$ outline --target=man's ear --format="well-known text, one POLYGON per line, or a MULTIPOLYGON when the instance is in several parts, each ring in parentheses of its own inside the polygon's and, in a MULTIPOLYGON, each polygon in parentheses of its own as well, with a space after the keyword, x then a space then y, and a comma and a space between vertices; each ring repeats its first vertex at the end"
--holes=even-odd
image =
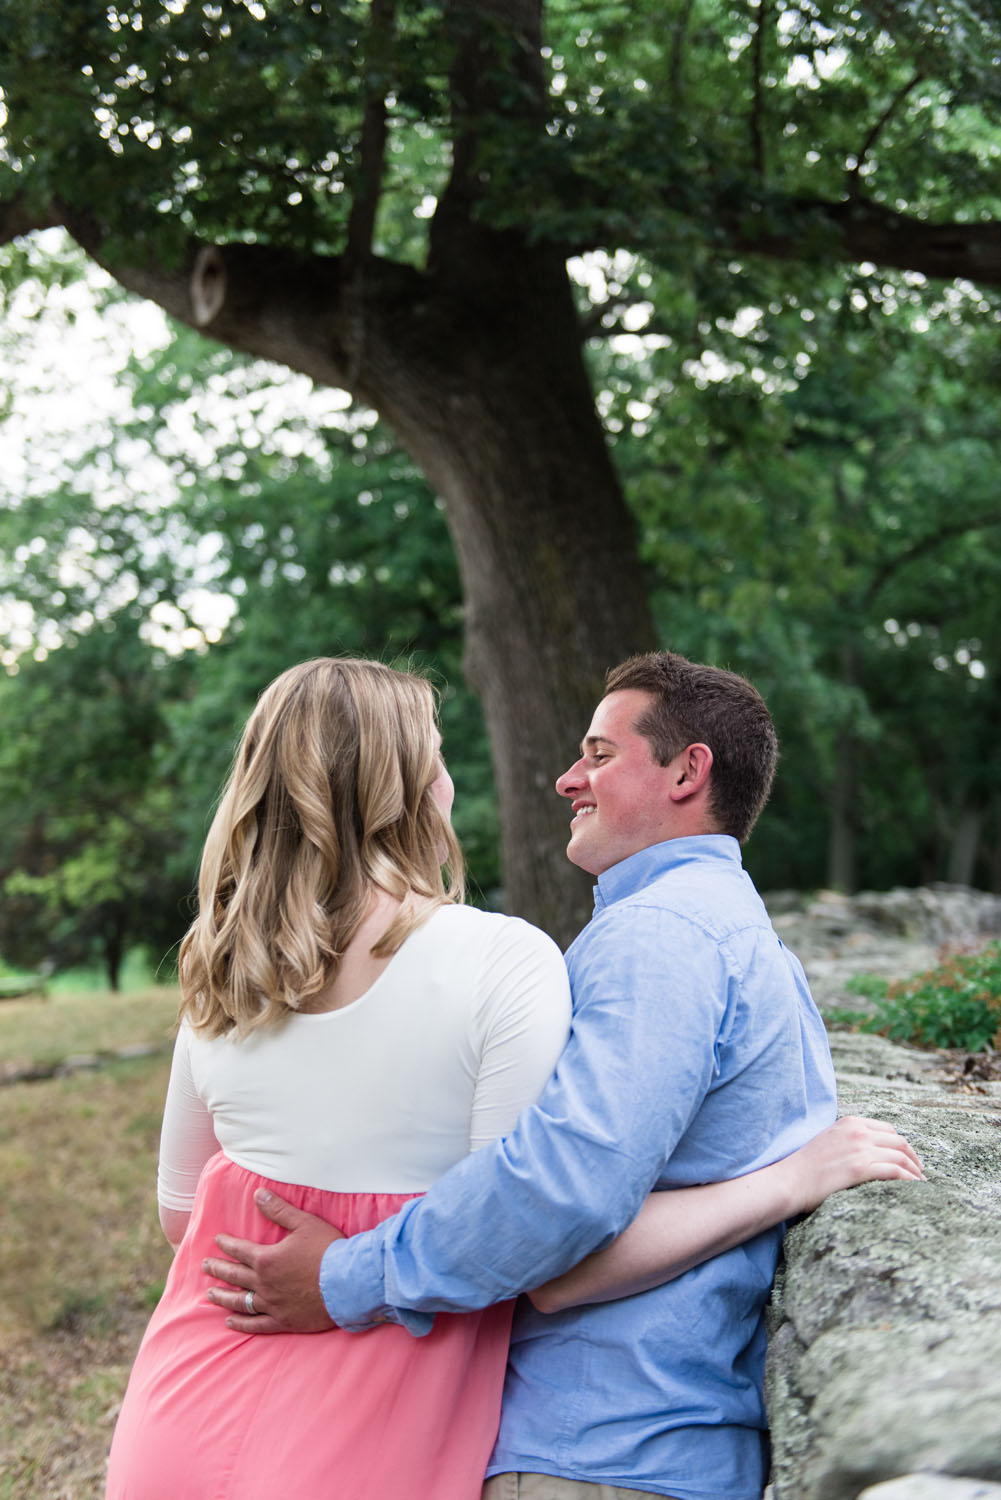
POLYGON ((701 742, 690 745, 675 758, 676 778, 669 791, 670 800, 680 802, 693 796, 707 787, 713 762, 713 754, 710 748, 701 742))

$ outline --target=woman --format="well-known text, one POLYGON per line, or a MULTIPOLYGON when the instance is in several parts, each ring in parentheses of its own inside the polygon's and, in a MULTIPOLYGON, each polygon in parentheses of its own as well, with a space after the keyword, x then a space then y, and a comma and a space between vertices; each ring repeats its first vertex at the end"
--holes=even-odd
POLYGON ((203 853, 197 916, 180 950, 181 1023, 166 1105, 159 1176, 160 1221, 178 1254, 132 1373, 111 1452, 107 1494, 115 1500, 332 1496, 366 1500, 395 1494, 405 1472, 409 1498, 477 1495, 497 1422, 510 1309, 445 1319, 421 1342, 388 1325, 366 1337, 247 1339, 233 1335, 206 1299, 201 1264, 221 1224, 258 1232, 253 1190, 264 1184, 353 1231, 391 1214, 469 1150, 507 1129, 550 1074, 567 1033, 570 1000, 560 950, 529 924, 461 906, 461 856, 449 823, 453 786, 441 759, 430 684, 373 662, 319 660, 290 669, 266 690, 251 717, 203 853))
MULTIPOLYGON (((434 1333, 420 1340, 389 1324, 367 1334, 254 1338, 233 1334, 206 1298, 201 1265, 221 1224, 246 1237, 262 1237, 252 1192, 263 1185, 353 1234, 391 1214, 467 1152, 506 1130, 547 1079, 566 1036, 570 1003, 562 958, 552 941, 524 922, 461 906, 461 856, 449 823, 453 786, 441 759, 432 692, 426 681, 371 662, 321 660, 292 668, 267 688, 249 721, 203 853, 198 914, 180 950, 181 1020, 164 1119, 158 1190, 162 1226, 177 1251, 166 1289, 139 1351, 116 1431, 109 1466, 107 1500, 271 1500, 280 1492, 304 1500, 399 1500, 402 1478, 408 1500, 475 1500, 497 1427, 510 1307, 436 1319, 434 1333)), ((713 1211, 721 1186, 695 1190, 691 1219, 710 1246, 687 1251, 702 1258, 748 1211, 730 1199, 713 1211)), ((583 1295, 614 1295, 623 1274, 635 1276, 635 1248, 625 1236, 628 1272, 616 1260, 590 1277, 583 1295)), ((753 1211, 786 1215, 789 1195, 764 1182, 753 1211)))

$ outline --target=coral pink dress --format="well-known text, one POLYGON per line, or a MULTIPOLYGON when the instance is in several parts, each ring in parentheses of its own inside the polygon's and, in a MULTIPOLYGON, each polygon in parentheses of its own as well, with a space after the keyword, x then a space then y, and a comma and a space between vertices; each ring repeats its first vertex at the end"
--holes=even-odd
POLYGON ((217 1254, 216 1232, 274 1243, 284 1232, 257 1213, 252 1194, 261 1185, 354 1235, 390 1216, 480 1141, 503 1132, 546 1081, 565 1037, 568 1013, 565 971, 556 946, 523 923, 464 908, 443 908, 409 938, 367 994, 341 1011, 291 1017, 282 1028, 243 1040, 201 1040, 184 1026, 179 1034, 161 1141, 160 1199, 172 1208, 186 1207, 190 1180, 198 1177, 188 1227, 137 1356, 115 1433, 108 1469, 108 1500, 478 1500, 497 1428, 512 1304, 473 1313, 437 1315, 432 1333, 418 1339, 392 1323, 361 1333, 245 1336, 230 1330, 220 1309, 207 1301, 202 1259, 217 1254), (342 1184, 339 1188, 300 1185, 303 1177, 342 1184))
POLYGON ((118 1423, 110 1460, 107 1493, 116 1500, 355 1500, 428 1500, 441 1496, 477 1500, 498 1424, 510 1321, 510 1302, 471 1314, 439 1314, 432 1332, 421 1340, 388 1323, 365 1334, 247 1336, 228 1330, 218 1308, 207 1302, 202 1258, 218 1253, 212 1237, 222 1223, 238 1236, 274 1241, 281 1231, 264 1223, 252 1203, 252 1191, 262 1184, 354 1234, 375 1224, 406 1202, 404 1195, 340 1194, 280 1184, 247 1172, 218 1153, 206 1167, 189 1231, 176 1256, 165 1293, 145 1335, 118 1423))

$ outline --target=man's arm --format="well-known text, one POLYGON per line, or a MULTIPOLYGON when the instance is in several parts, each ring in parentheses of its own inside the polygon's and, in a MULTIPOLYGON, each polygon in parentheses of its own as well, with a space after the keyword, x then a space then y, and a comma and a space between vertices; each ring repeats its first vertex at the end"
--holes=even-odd
POLYGON ((567 1272, 527 1294, 537 1309, 548 1314, 568 1307, 611 1300, 646 1291, 790 1218, 812 1211, 833 1192, 871 1180, 924 1180, 921 1164, 910 1144, 889 1123, 846 1115, 783 1160, 728 1181, 651 1194, 635 1219, 608 1248, 594 1253, 567 1272))
MULTIPOLYGON (((327 1313, 341 1326, 360 1330, 381 1321, 399 1321, 416 1334, 428 1331, 435 1311, 470 1309, 508 1298, 569 1268, 595 1247, 608 1242, 632 1220, 713 1080, 715 1042, 726 988, 717 949, 689 924, 666 913, 630 907, 604 914, 600 930, 588 934, 576 988, 574 1029, 553 1078, 536 1105, 524 1111, 511 1134, 465 1159, 398 1215, 368 1233, 330 1244, 323 1255, 320 1282, 327 1313)), ((260 1290, 260 1300, 281 1327, 330 1326, 285 1316, 284 1290, 294 1277, 315 1275, 315 1246, 297 1261, 292 1233, 279 1246, 253 1249, 253 1260, 228 1273, 234 1284, 260 1290)), ((263 1320, 235 1317, 232 1325, 248 1331, 270 1332, 263 1320)), ((220 1236, 220 1248, 242 1260, 247 1246, 220 1236)), ((226 1262, 210 1261, 209 1274, 227 1279, 226 1262)), ((232 1295, 223 1292, 214 1299, 237 1312, 232 1295)))

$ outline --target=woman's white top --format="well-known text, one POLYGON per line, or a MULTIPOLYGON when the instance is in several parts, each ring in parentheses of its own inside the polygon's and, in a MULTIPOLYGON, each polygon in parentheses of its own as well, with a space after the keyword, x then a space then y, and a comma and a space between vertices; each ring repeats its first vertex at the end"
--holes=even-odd
POLYGON ((279 1025, 238 1040, 232 1034, 207 1040, 184 1022, 178 1032, 164 1113, 158 1175, 158 1202, 165 1208, 190 1211, 202 1167, 220 1147, 235 1163, 271 1179, 342 1192, 420 1193, 468 1152, 509 1131, 522 1107, 536 1100, 569 1034, 570 990, 561 953, 549 937, 524 921, 463 906, 444 906, 410 935, 367 991, 348 1006, 324 1013, 292 1013, 279 1025))

